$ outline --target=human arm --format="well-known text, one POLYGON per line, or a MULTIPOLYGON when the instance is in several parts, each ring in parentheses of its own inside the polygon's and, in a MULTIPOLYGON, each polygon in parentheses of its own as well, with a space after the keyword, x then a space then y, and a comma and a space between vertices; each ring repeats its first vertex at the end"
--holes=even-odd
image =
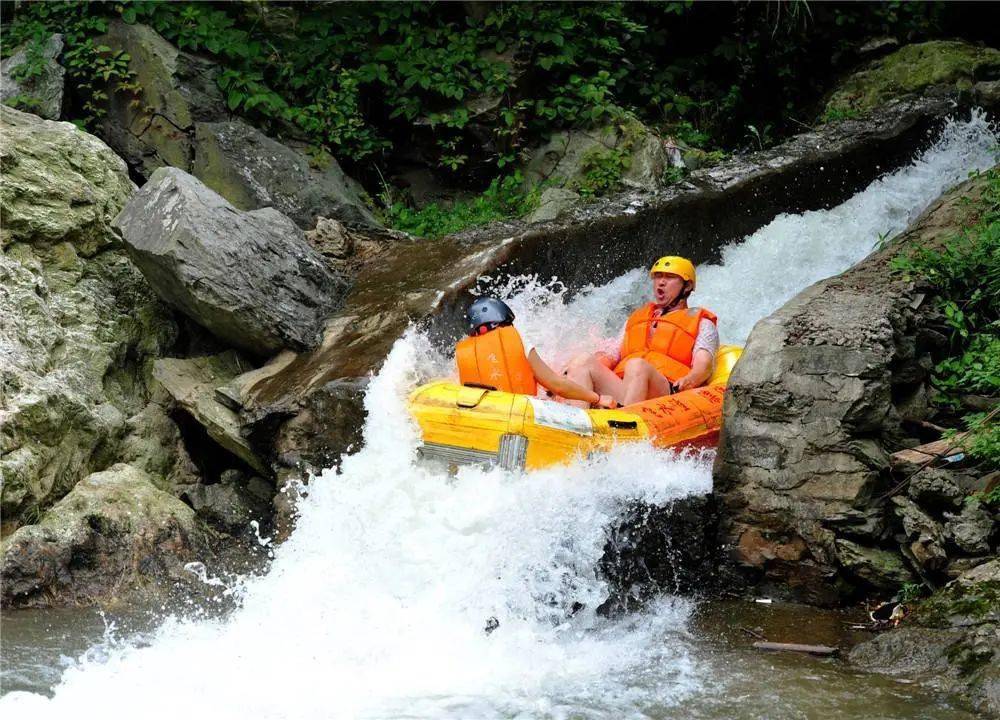
POLYGON ((691 371, 675 383, 675 389, 680 390, 685 390, 703 385, 711 376, 714 369, 715 358, 720 345, 719 335, 715 323, 707 319, 702 319, 699 325, 698 333, 693 352, 691 371))
POLYGON ((702 348, 700 348, 694 352, 691 371, 687 374, 679 379, 674 385, 677 391, 685 390, 703 385, 711 375, 714 362, 714 358, 710 352, 702 348))
POLYGON ((617 405, 611 396, 599 394, 592 390, 588 390, 565 376, 554 372, 541 358, 533 347, 528 354, 528 361, 537 382, 548 390, 561 397, 571 400, 578 400, 603 407, 613 407, 617 405))

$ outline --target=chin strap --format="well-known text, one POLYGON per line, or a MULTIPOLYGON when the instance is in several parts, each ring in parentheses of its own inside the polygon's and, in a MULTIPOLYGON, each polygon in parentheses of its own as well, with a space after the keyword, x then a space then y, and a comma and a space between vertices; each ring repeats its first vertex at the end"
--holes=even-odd
POLYGON ((682 290, 666 309, 667 312, 672 311, 676 308, 678 304, 687 300, 693 290, 690 281, 686 281, 683 289, 682 290))

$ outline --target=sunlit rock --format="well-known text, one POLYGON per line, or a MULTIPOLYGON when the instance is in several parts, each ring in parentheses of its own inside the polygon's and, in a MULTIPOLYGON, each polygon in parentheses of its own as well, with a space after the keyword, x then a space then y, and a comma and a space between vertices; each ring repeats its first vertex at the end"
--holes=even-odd
POLYGON ((132 198, 115 221, 126 241, 128 252, 158 295, 227 343, 257 356, 268 356, 287 347, 301 351, 317 344, 324 321, 340 308, 350 283, 342 276, 333 274, 306 241, 300 229, 273 207, 243 213, 191 175, 175 168, 160 168, 132 198))

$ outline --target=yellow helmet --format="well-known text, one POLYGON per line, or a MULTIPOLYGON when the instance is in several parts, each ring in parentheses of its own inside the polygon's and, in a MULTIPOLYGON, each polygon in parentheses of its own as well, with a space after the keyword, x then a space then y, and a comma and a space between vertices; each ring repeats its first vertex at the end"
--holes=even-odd
POLYGON ((696 282, 696 277, 695 268, 692 262, 685 258, 677 256, 663 256, 654 263, 650 270, 650 277, 658 272, 671 273, 679 276, 685 280, 691 282, 693 290, 696 282))

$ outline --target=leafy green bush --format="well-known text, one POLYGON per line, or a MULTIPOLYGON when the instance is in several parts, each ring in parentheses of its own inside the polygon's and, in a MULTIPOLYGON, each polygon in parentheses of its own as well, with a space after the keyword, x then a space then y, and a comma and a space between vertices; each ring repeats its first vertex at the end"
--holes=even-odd
MULTIPOLYGON (((939 248, 921 247, 897 255, 892 262, 892 268, 908 277, 920 277, 930 281, 939 293, 939 305, 946 323, 952 330, 952 352, 934 368, 932 381, 939 394, 937 402, 955 408, 961 395, 975 393, 991 397, 1000 397, 1000 259, 1000 170, 995 167, 985 173, 986 184, 981 198, 974 204, 969 201, 970 223, 963 233, 947 240, 939 248)), ((970 435, 965 449, 970 456, 1000 468, 1000 421, 986 413, 974 413, 962 419, 970 435)))
POLYGON ((933 381, 937 389, 943 393, 952 396, 967 393, 974 393, 991 396, 1000 396, 1000 335, 986 331, 974 336, 962 355, 946 358, 935 367, 933 381))
POLYGON ((421 133, 429 134, 436 149, 432 160, 451 170, 491 163, 500 169, 514 162, 523 148, 536 144, 558 129, 606 124, 629 112, 697 147, 767 143, 792 128, 838 72, 851 63, 857 42, 877 34, 916 40, 945 31, 945 15, 969 25, 977 28, 976 13, 966 8, 952 10, 944 3, 817 4, 797 3, 622 3, 481 3, 387 2, 370 3, 164 2, 125 0, 118 2, 25 2, 12 5, 3 25, 5 51, 30 38, 61 31, 67 35, 67 57, 75 58, 74 79, 91 81, 92 105, 77 110, 86 119, 99 114, 102 89, 92 82, 109 70, 101 65, 106 54, 93 41, 112 17, 150 25, 182 49, 212 55, 223 69, 220 81, 230 109, 275 132, 292 126, 349 165, 407 146, 421 133), (766 130, 746 135, 749 125, 766 130))
POLYGON ((969 456, 983 461, 993 469, 1000 469, 1000 424, 995 416, 989 418, 988 413, 975 413, 965 417, 964 421, 968 432, 968 440, 965 446, 965 450, 969 456))
POLYGON ((495 179, 485 192, 471 200, 457 201, 450 205, 431 204, 417 210, 399 202, 385 202, 388 208, 384 220, 394 228, 419 236, 432 238, 452 234, 469 228, 512 217, 520 217, 537 208, 541 188, 537 187, 526 193, 523 188, 523 179, 519 172, 501 179, 495 179))
POLYGON ((573 183, 573 187, 583 198, 591 198, 604 196, 616 190, 620 187, 622 175, 629 167, 631 163, 630 153, 627 147, 611 149, 600 147, 594 147, 583 156, 580 168, 581 177, 573 183))
MULTIPOLYGON (((9 52, 23 43, 27 43, 26 62, 16 68, 13 74, 18 79, 27 79, 44 74, 45 56, 41 53, 53 31, 64 34, 65 48, 61 62, 66 70, 68 84, 77 98, 77 114, 73 119, 82 125, 88 127, 105 115, 109 92, 138 90, 137 86, 128 68, 129 58, 128 54, 97 43, 97 37, 107 31, 108 19, 85 3, 62 2, 42 3, 30 3, 13 24, 3 27, 4 53, 9 52)), ((23 98, 18 104, 29 111, 38 102, 33 98, 23 98)))

